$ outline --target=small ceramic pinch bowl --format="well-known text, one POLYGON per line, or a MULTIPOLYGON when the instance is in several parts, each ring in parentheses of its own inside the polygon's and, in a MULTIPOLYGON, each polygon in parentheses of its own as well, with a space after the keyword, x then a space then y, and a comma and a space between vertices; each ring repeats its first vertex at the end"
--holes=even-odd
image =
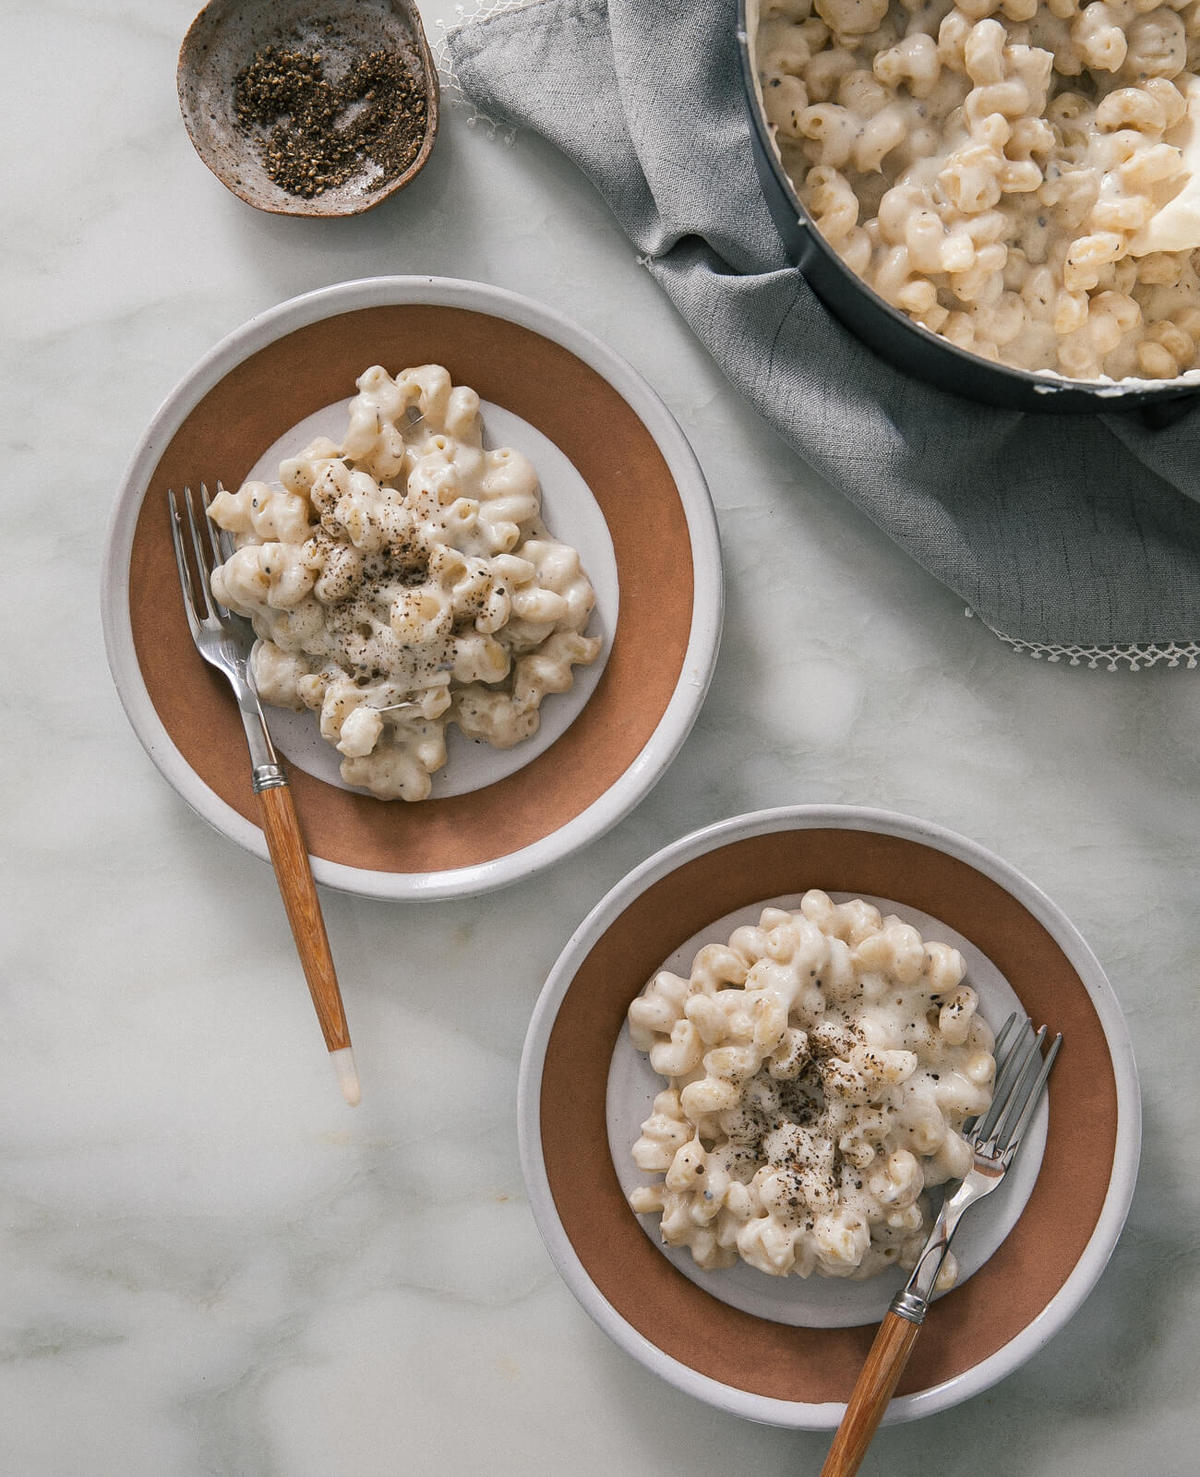
POLYGON ((426 164, 438 128, 438 86, 436 70, 416 5, 409 0, 212 0, 194 19, 181 47, 177 73, 179 101, 187 131, 201 159, 234 194, 255 208, 278 214, 329 218, 362 214, 410 183, 426 164))
POLYGON ((791 1428, 831 1429, 838 1424, 877 1327, 906 1274, 898 1269, 870 1279, 770 1277, 746 1265, 703 1273, 684 1252, 662 1246, 657 1215, 635 1216, 626 1199, 630 1186, 649 1179, 630 1164, 631 1147, 662 1083, 630 1041, 625 1012, 645 983, 662 967, 684 975, 702 944, 722 941, 768 904, 794 909, 808 889, 865 899, 962 951, 982 1015, 995 1027, 1015 1007, 1064 1036, 1045 1100, 1004 1187, 966 1218, 955 1243, 960 1283, 936 1301, 885 1418, 890 1423, 931 1414, 979 1393, 1028 1360, 1069 1320, 1100 1276, 1123 1226, 1137 1176, 1141 1107, 1131 1046, 1120 1008, 1099 964, 1069 921, 1032 883, 979 845, 928 823, 880 811, 840 806, 797 806, 734 817, 673 842, 618 883, 575 931, 553 968, 533 1015, 521 1064, 518 1113, 522 1165, 535 1218, 553 1262, 582 1306, 622 1349, 655 1375, 718 1409, 756 1421, 791 1428))

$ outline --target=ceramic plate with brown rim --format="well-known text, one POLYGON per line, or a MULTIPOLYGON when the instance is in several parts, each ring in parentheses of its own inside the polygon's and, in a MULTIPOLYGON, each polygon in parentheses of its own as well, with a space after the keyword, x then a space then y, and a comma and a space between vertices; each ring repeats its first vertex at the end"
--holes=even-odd
POLYGON ((521 1065, 519 1119, 523 1169, 539 1229, 555 1265, 584 1308, 614 1341, 655 1374, 715 1407, 761 1422, 792 1428, 834 1429, 883 1315, 904 1274, 830 1287, 819 1279, 773 1278, 745 1266, 703 1274, 661 1245, 653 1217, 636 1218, 628 1204, 625 1159, 654 1086, 640 1078, 625 1026, 626 1008, 658 968, 676 966, 702 942, 725 940, 732 928, 767 902, 797 898, 810 889, 871 899, 963 949, 984 1016, 994 1023, 1015 1003, 1065 1037, 1045 1108, 1000 1204, 977 1209, 969 1241, 955 1243, 964 1265, 959 1285, 937 1300, 885 1420, 893 1423, 942 1410, 994 1384, 1039 1350, 1074 1314, 1103 1271, 1126 1219, 1140 1153, 1140 1098, 1132 1049, 1120 1007, 1094 955, 1062 912, 1028 880, 979 845, 934 825, 884 812, 840 806, 810 806, 764 811, 722 822, 669 845, 619 883, 576 930, 548 979, 532 1018, 521 1065))
POLYGON ((598 596, 589 631, 601 637, 601 654, 568 691, 547 696, 540 732, 508 752, 454 739, 430 800, 382 801, 341 782, 332 750, 316 735, 315 716, 268 708, 268 720, 287 761, 318 882, 378 898, 457 897, 505 885, 560 860, 613 825, 647 793, 671 761, 696 719, 716 659, 722 615, 721 563, 715 516, 701 470, 677 423, 643 379, 607 346, 545 305, 483 284, 430 277, 391 277, 341 284, 299 297, 258 316, 217 345, 165 401, 133 457, 111 520, 102 598, 106 646, 118 692, 138 736, 168 781, 216 828, 265 860, 267 852, 250 791, 244 735, 231 697, 194 651, 185 623, 165 511, 167 489, 201 482, 235 487, 252 475, 273 477, 279 457, 325 429, 338 436, 357 377, 375 362, 390 370, 438 362, 481 396, 485 446, 512 445, 530 457, 541 479, 544 519, 555 536, 578 549, 598 596))

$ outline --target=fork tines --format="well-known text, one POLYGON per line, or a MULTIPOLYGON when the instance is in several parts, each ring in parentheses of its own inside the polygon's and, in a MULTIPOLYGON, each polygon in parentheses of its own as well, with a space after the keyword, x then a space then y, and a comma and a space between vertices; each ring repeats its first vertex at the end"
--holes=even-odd
POLYGON ((215 526, 208 515, 210 500, 206 485, 200 484, 199 498, 200 510, 197 515, 196 501, 190 486, 184 487, 182 497, 184 510, 182 514, 174 489, 167 490, 174 549, 180 578, 192 608, 198 611, 202 608, 210 619, 216 619, 219 613, 211 594, 210 583, 213 568, 223 560, 215 526), (200 597, 198 602, 189 561, 186 557, 184 527, 186 521, 188 538, 199 577, 200 597), (206 529, 205 536, 200 533, 201 524, 206 529))
POLYGON ((998 1065, 991 1107, 970 1125, 969 1134, 977 1146, 991 1154, 1012 1156, 1041 1097, 1043 1089, 1062 1042, 1061 1032, 1055 1036, 1044 1056, 1042 1050, 1049 1032, 1044 1025, 1035 1031, 1029 1018, 1013 1013, 997 1035, 994 1050, 998 1065))

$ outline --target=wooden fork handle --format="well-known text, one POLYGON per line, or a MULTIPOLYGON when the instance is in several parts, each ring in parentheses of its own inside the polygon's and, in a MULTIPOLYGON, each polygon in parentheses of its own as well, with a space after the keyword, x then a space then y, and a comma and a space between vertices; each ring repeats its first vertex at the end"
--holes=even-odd
POLYGON ((351 1046, 342 1000, 316 888, 289 785, 283 783, 258 791, 263 829, 296 946, 328 1050, 332 1052, 351 1046))
POLYGON ((911 1353, 921 1325, 889 1311, 882 1322, 855 1385, 843 1417, 819 1477, 850 1477, 857 1472, 891 1398, 911 1353))

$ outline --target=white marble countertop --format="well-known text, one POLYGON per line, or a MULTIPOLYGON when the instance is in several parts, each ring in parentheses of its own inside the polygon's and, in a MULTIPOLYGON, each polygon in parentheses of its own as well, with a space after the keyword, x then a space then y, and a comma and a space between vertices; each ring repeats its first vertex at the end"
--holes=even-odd
MULTIPOLYGON (((0 594, 10 638, 4 747, 4 942, 0 1002, 0 1169, 4 1287, 0 1470, 20 1477, 512 1473, 815 1472, 829 1438, 742 1424, 650 1378, 591 1323, 556 1276, 527 1209, 517 1156, 514 1087, 526 1020, 548 969, 575 924, 616 879, 657 848, 698 825, 759 806, 808 801, 863 803, 919 815, 976 839, 1022 870, 1066 910, 1100 958, 1127 1013, 1143 1079, 1143 1167, 1127 1230, 1106 1273, 1073 1322, 1024 1368, 966 1406, 879 1434, 864 1472, 1112 1477, 1194 1470, 1200 1354, 1200 1029, 1196 859, 1200 836, 1200 695, 1194 670, 1096 671, 1014 655, 771 436, 690 336, 584 180, 536 139, 506 144, 449 108, 431 164, 412 188, 362 219, 331 223, 265 217, 229 195, 192 152, 176 105, 174 60, 198 0, 4 5, 13 77, 2 104, 7 148, 4 565, 0 594), (687 432, 708 475, 722 530, 728 586, 725 642, 705 712, 673 766, 642 806, 590 849, 535 880, 485 899, 396 906, 326 892, 324 910, 353 1017, 365 1101, 352 1113, 334 1088, 268 869, 202 824, 160 777, 129 728, 108 676, 98 615, 100 557, 112 500, 135 444, 163 397, 214 342, 259 310, 338 279, 411 272, 479 279, 547 301, 607 341, 655 385, 687 432)), ((432 39, 457 7, 423 0, 432 39)))

